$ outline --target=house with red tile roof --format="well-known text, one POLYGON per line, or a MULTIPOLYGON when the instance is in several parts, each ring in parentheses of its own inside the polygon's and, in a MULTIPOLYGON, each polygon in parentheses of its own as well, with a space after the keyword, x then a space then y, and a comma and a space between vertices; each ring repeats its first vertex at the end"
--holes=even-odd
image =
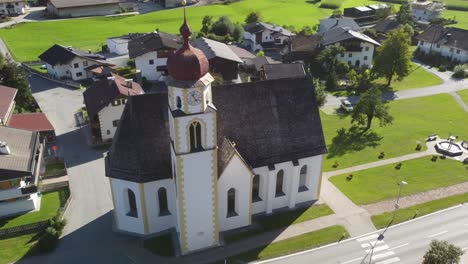
POLYGON ((20 114, 16 114, 12 115, 9 121, 8 126, 12 128, 22 129, 23 130, 34 131, 39 132, 41 143, 45 138, 46 142, 51 142, 55 141, 55 130, 45 114, 43 113, 24 113, 20 114))

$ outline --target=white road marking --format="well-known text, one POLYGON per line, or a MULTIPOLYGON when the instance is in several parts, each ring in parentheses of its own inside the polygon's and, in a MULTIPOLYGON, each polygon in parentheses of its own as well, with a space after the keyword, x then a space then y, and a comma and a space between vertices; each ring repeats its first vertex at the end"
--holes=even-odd
MULTIPOLYGON (((375 244, 375 241, 367 243, 364 244, 361 244, 362 249, 363 248, 370 247, 370 246, 375 244)), ((380 244, 384 243, 384 241, 377 241, 376 245, 377 243, 377 245, 380 244)))
POLYGON ((443 231, 429 236, 426 237, 429 238, 430 238, 440 235, 447 233, 449 231, 445 230, 447 231, 443 231))
POLYGON ((375 263, 378 264, 389 264, 397 262, 401 261, 400 260, 398 257, 394 257, 394 258, 389 259, 379 262, 375 263))
MULTIPOLYGON (((380 251, 388 249, 390 247, 387 245, 382 245, 384 246, 375 247, 373 251, 374 253, 380 251)), ((371 249, 369 249, 365 251, 368 253, 372 250, 371 249)))
POLYGON ((341 263, 341 264, 345 264, 353 262, 364 259, 361 257, 359 258, 358 258, 346 261, 341 263))
POLYGON ((405 244, 394 247, 389 249, 390 250, 394 250, 399 248, 404 247, 409 245, 409 243, 405 243, 405 244))
POLYGON ((377 238, 378 236, 378 234, 374 234, 364 237, 356 239, 356 241, 361 242, 377 238))
POLYGON ((386 252, 384 253, 378 254, 372 257, 373 260, 376 260, 390 256, 396 254, 392 251, 388 251, 390 252, 386 252))

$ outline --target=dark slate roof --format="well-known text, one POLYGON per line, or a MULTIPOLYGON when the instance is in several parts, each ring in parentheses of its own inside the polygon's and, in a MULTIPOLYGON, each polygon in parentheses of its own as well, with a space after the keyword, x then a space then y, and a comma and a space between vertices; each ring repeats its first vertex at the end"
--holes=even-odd
POLYGON ((93 60, 105 60, 105 57, 100 55, 91 53, 70 47, 66 47, 61 45, 55 44, 50 48, 39 56, 41 60, 51 65, 66 64, 76 57, 87 58, 93 60))
POLYGON ((299 35, 294 38, 291 43, 291 52, 309 52, 313 53, 317 52, 322 40, 322 35, 318 34, 314 34, 316 35, 305 36, 303 35, 299 35))
MULTIPOLYGON (((221 153, 219 159, 221 169, 225 166, 228 158, 232 156, 232 150, 226 144, 225 139, 232 141, 241 157, 253 168, 327 153, 314 89, 309 76, 300 78, 292 78, 212 87, 213 101, 217 109, 217 138, 221 153)), ((137 182, 145 182, 163 179, 171 177, 170 145, 167 111, 167 93, 136 95, 130 97, 125 108, 106 161, 106 176, 137 182)))
POLYGON ((141 86, 137 82, 132 81, 132 87, 127 87, 126 83, 125 78, 120 76, 116 74, 112 74, 112 76, 108 78, 103 78, 99 81, 94 84, 83 93, 84 101, 89 115, 92 119, 96 115, 105 107, 120 95, 125 96, 143 94, 144 92, 141 86))
POLYGON ((11 154, 8 155, 0 154, 0 181, 28 176, 32 175, 34 155, 38 147, 38 132, 30 131, 8 127, 0 126, 0 141, 4 141, 8 144, 11 154))
POLYGON ((110 177, 136 182, 146 182, 172 178, 169 129, 168 118, 167 93, 156 93, 133 96, 129 97, 121 118, 118 128, 114 137, 112 145, 106 158, 106 175, 110 177))
POLYGON ((457 28, 444 28, 438 25, 432 25, 422 33, 415 37, 417 40, 424 41, 431 43, 435 43, 449 46, 465 50, 468 50, 468 30, 457 28))
POLYGON ((364 34, 347 28, 336 28, 323 33, 322 34, 322 45, 328 45, 343 41, 350 39, 358 39, 362 41, 368 42, 375 45, 380 46, 380 44, 371 38, 364 34))
POLYGON ((349 28, 356 31, 360 30, 360 26, 351 18, 330 18, 326 19, 320 20, 319 28, 319 32, 325 32, 332 29, 339 27, 344 27, 349 28))
POLYGON ((399 28, 403 26, 394 18, 387 18, 377 23, 374 28, 378 33, 385 33, 399 28))
POLYGON ((280 62, 275 60, 270 57, 266 56, 262 56, 260 57, 256 57, 252 59, 252 61, 257 71, 259 71, 263 70, 263 66, 267 64, 273 64, 282 63, 280 62))
POLYGON ((306 75, 304 68, 302 63, 295 63, 287 64, 282 63, 278 64, 265 64, 264 67, 264 76, 265 80, 270 80, 286 78, 297 77, 302 77, 306 75))
POLYGON ((169 49, 177 50, 183 45, 182 37, 162 32, 153 32, 151 33, 145 34, 132 39, 128 43, 129 57, 134 58, 153 51, 157 51, 164 48, 169 49))
POLYGON ((250 33, 254 33, 261 32, 267 29, 274 32, 279 33, 282 35, 287 36, 294 36, 295 34, 284 28, 279 26, 262 22, 254 22, 244 26, 245 31, 249 32, 250 33))
POLYGON ((218 152, 218 176, 220 176, 229 163, 229 162, 234 155, 235 155, 236 151, 235 147, 232 144, 228 139, 224 137, 221 142, 218 142, 218 147, 219 145, 218 152))

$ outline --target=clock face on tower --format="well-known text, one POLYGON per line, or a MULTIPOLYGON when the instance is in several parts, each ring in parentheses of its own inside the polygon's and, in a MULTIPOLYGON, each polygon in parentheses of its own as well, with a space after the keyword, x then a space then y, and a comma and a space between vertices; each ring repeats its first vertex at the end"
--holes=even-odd
POLYGON ((194 106, 200 104, 202 101, 202 95, 200 91, 194 90, 190 92, 189 91, 188 98, 188 104, 194 106))

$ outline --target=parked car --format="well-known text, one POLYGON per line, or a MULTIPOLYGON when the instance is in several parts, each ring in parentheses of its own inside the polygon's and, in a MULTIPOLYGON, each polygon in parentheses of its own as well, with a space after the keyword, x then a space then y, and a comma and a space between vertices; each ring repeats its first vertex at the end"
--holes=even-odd
POLYGON ((346 99, 342 99, 341 102, 341 108, 346 111, 348 111, 348 112, 353 110, 353 107, 351 103, 346 99))

